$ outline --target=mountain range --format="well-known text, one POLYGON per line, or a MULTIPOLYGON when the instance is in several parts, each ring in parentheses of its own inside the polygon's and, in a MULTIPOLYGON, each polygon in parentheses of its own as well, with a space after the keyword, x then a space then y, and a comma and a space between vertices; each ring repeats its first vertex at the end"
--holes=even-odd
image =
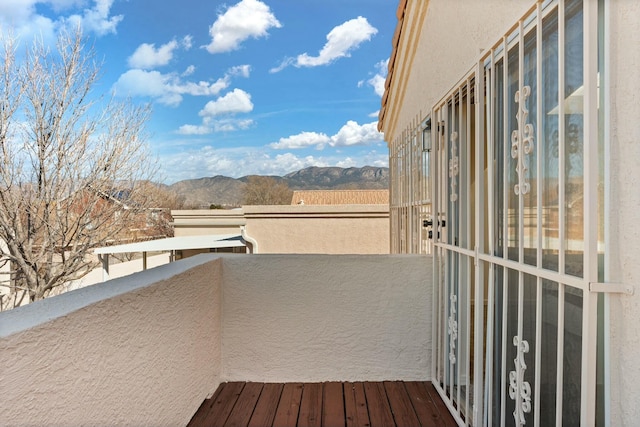
MULTIPOLYGON (((270 176, 276 180, 285 182, 292 190, 362 189, 386 189, 389 185, 389 169, 385 167, 376 167, 367 166, 359 168, 319 167, 310 167, 282 176, 270 176)), ((192 208, 207 208, 211 205, 232 206, 242 205, 243 191, 249 176, 234 178, 219 175, 217 176, 179 181, 169 186, 171 190, 184 198, 186 206, 192 208)))

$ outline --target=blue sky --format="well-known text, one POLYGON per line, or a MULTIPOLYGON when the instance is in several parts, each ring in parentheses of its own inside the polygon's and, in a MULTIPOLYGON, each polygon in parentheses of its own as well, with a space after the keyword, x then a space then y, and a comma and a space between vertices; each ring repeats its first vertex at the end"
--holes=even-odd
POLYGON ((137 103, 151 103, 153 111, 148 127, 151 150, 159 160, 159 180, 170 183, 185 179, 219 175, 238 177, 250 174, 282 175, 309 166, 388 166, 387 146, 376 127, 395 23, 396 0, 77 0, 0 0, 0 30, 10 29, 24 40, 36 34, 53 40, 57 31, 70 24, 80 23, 103 66, 98 92, 114 92, 121 97, 129 96, 137 103))

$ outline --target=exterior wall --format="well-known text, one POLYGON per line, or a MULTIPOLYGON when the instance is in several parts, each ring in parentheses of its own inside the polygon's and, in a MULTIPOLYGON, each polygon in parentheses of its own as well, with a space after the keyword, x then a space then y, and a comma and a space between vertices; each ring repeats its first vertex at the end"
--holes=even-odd
POLYGON ((640 352, 640 329, 637 324, 640 314, 640 231, 638 225, 640 221, 640 170, 637 165, 640 158, 640 128, 637 121, 640 116, 640 84, 636 70, 640 69, 640 2, 619 0, 610 2, 611 15, 610 28, 610 101, 611 127, 610 131, 611 157, 610 175, 611 179, 611 206, 608 210, 610 228, 608 281, 622 283, 635 286, 635 296, 611 295, 610 300, 611 407, 612 413, 611 426, 636 426, 640 417, 640 366, 638 359, 640 352))
POLYGON ((0 314, 0 358, 3 362, 0 392, 5 402, 0 423, 4 426, 31 425, 64 426, 74 425, 145 426, 185 426, 206 396, 225 380, 288 381, 363 380, 422 380, 428 378, 431 361, 431 261, 430 257, 378 255, 201 255, 133 275, 73 291, 0 314))
POLYGON ((30 425, 64 426, 81 425, 138 425, 171 426, 186 425, 204 398, 217 388, 221 366, 220 331, 220 261, 204 263, 201 257, 187 260, 47 299, 0 314, 0 358, 3 362, 0 392, 4 402, 12 403, 3 407, 1 424, 5 426, 30 425))
POLYGON ((240 232, 240 227, 246 224, 244 213, 241 209, 223 210, 204 210, 176 210, 170 211, 174 219, 173 224, 175 237, 198 235, 219 234, 234 234, 240 232))
POLYGON ((431 258, 422 256, 372 256, 263 255, 226 258, 224 266, 224 294, 225 304, 223 346, 224 352, 223 375, 224 380, 274 381, 387 380, 425 380, 429 378, 431 362, 431 258))
POLYGON ((384 123, 385 140, 389 142, 394 141, 406 129, 413 130, 431 111, 432 106, 471 68, 483 49, 487 49, 534 4, 532 0, 487 0, 479 1, 457 0, 429 0, 427 1, 408 1, 396 63, 384 123), (410 98, 403 95, 411 94, 410 98))
POLYGON ((246 234, 258 242, 258 253, 306 253, 329 254, 382 254, 389 253, 389 224, 388 205, 351 205, 347 206, 244 206, 247 219, 246 234))
POLYGON ((257 253, 310 253, 333 254, 389 254, 389 212, 388 205, 339 205, 333 206, 275 205, 273 206, 244 206, 241 210, 227 211, 219 210, 173 211, 175 231, 175 236, 233 233, 241 233, 241 226, 246 226, 246 235, 258 243, 257 253))

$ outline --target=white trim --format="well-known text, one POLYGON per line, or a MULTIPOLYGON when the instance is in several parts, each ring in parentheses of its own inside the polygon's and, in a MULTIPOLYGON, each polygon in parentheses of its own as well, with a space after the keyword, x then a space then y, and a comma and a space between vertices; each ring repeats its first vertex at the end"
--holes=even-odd
MULTIPOLYGON (((604 77, 601 87, 601 96, 603 96, 604 110, 604 223, 604 239, 605 243, 604 262, 604 281, 611 280, 611 250, 611 226, 610 216, 611 208, 611 152, 610 148, 611 122, 611 82, 610 78, 611 50, 611 27, 610 23, 611 15, 611 3, 603 0, 604 6, 603 30, 604 34, 604 52, 603 69, 604 77)), ((604 420, 605 427, 611 427, 611 347, 610 296, 604 294, 604 311, 603 315, 604 331, 603 343, 604 347, 604 420)))
POLYGON ((616 293, 625 294, 629 296, 634 295, 635 291, 635 287, 632 285, 620 283, 604 283, 591 282, 589 285, 589 291, 592 293, 603 293, 607 294, 616 293))
MULTIPOLYGON (((598 197, 597 190, 599 177, 598 156, 598 96, 597 92, 598 66, 598 1, 583 1, 583 44, 584 54, 583 77, 584 97, 583 101, 584 147, 584 213, 583 236, 584 240, 583 275, 585 281, 598 280, 598 197)), ((597 294, 584 292, 583 299, 581 400, 581 426, 594 427, 596 415, 597 325, 597 294)))

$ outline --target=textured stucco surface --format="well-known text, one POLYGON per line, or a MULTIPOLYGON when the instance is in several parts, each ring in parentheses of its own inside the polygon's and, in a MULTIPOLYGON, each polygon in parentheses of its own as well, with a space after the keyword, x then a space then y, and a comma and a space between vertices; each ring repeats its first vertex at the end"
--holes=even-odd
POLYGON ((367 255, 219 255, 205 254, 68 293, 0 314, 0 357, 3 365, 0 392, 4 402, 0 426, 69 426, 88 425, 121 426, 184 426, 207 395, 213 392, 221 381, 294 381, 427 379, 430 371, 431 337, 431 258, 419 256, 367 255))
POLYGON ((259 253, 320 254, 384 254, 389 253, 389 218, 346 218, 288 218, 284 220, 277 218, 252 218, 247 224, 247 234, 259 243, 259 253))
MULTIPOLYGON (((480 58, 481 50, 488 49, 535 3, 531 0, 484 0, 480 1, 458 0, 429 0, 424 24, 415 48, 411 44, 421 23, 413 22, 406 22, 406 30, 401 37, 400 46, 395 67, 390 98, 399 98, 401 94, 400 85, 406 85, 405 94, 411 94, 402 98, 402 103, 388 102, 384 122, 385 141, 390 142, 401 135, 408 127, 413 130, 415 124, 429 115, 433 106, 475 65, 474 61, 480 58), (411 67, 409 56, 415 53, 411 67), (413 30, 411 38, 409 29, 413 30)), ((425 3, 409 1, 407 8, 422 7, 425 3)))
POLYGON ((4 403, 0 417, 2 426, 65 426, 88 425, 174 426, 185 425, 205 397, 216 389, 220 368, 219 326, 220 306, 220 261, 201 263, 205 257, 183 262, 189 269, 182 271, 178 263, 79 290, 0 314, 0 322, 18 322, 29 328, 12 333, 0 340, 0 356, 2 363, 0 394, 4 403), (30 315, 41 318, 41 323, 34 325, 22 321, 30 315), (32 312, 54 312, 52 320, 32 312), (110 286, 118 290, 114 296, 109 296, 110 286))
POLYGON ((263 255, 259 256, 226 258, 223 269, 224 284, 223 349, 223 379, 228 380, 273 381, 389 380, 426 380, 430 372, 431 326, 431 258, 420 256, 369 256, 263 255))
POLYGON ((640 118, 640 81, 637 74, 640 69, 640 2, 623 0, 611 1, 611 42, 610 46, 611 112, 611 207, 609 211, 611 235, 609 280, 635 286, 635 296, 611 296, 610 310, 611 356, 611 392, 612 426, 637 426, 640 422, 640 365, 640 260, 640 174, 640 128, 637 123, 640 118))

